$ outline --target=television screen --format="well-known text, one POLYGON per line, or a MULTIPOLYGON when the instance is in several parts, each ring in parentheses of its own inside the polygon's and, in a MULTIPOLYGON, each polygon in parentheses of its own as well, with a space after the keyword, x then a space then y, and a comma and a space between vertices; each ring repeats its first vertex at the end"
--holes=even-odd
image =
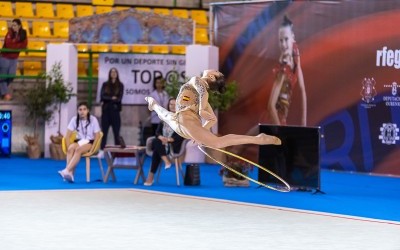
MULTIPOLYGON (((320 186, 319 175, 320 177, 320 168, 319 164, 320 156, 320 152, 319 148, 320 142, 320 127, 308 127, 286 126, 271 125, 259 124, 260 133, 276 136, 282 140, 282 145, 261 145, 259 148, 259 164, 264 167, 273 172, 282 178, 292 187, 298 190, 306 190, 315 189, 319 190, 320 186)), ((264 171, 258 170, 258 181, 264 183, 280 185, 280 181, 264 171)))

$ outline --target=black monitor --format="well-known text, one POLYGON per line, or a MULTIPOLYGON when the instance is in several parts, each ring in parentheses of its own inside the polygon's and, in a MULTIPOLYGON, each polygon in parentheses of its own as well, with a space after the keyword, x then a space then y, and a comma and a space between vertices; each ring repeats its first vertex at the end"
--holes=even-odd
MULTIPOLYGON (((313 189, 320 190, 320 127, 281 126, 275 125, 259 124, 260 133, 277 136, 281 139, 283 145, 263 145, 259 147, 259 164, 264 167, 273 172, 282 178, 292 187, 296 190, 309 190, 313 189)), ((280 181, 264 171, 258 170, 258 181, 264 183, 280 185, 280 181)))

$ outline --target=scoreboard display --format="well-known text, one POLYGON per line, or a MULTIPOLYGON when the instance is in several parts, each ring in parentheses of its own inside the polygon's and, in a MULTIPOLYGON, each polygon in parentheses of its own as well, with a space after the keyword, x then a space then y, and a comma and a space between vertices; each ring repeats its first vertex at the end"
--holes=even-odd
POLYGON ((12 114, 11 110, 0 110, 0 155, 9 156, 10 156, 11 152, 11 142, 12 122, 12 114))

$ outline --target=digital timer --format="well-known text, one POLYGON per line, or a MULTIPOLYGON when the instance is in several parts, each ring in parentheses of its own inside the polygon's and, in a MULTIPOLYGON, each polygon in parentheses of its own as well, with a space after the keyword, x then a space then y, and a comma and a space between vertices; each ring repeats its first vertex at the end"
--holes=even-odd
POLYGON ((0 111, 0 120, 10 120, 11 118, 11 111, 0 111))
POLYGON ((11 152, 11 142, 12 122, 12 114, 11 110, 0 110, 0 155, 10 156, 11 152))

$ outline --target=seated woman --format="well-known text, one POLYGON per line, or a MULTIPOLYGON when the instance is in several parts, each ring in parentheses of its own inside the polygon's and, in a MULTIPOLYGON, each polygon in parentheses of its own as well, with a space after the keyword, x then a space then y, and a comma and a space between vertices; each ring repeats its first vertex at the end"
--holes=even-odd
POLYGON ((66 139, 65 141, 67 150, 66 165, 65 169, 58 172, 64 180, 66 180, 69 182, 74 182, 74 172, 76 167, 79 162, 82 155, 90 151, 94 145, 94 141, 100 139, 100 127, 98 121, 95 117, 90 115, 89 110, 88 104, 85 102, 83 102, 78 105, 78 114, 72 118, 67 128, 66 139), (74 131, 77 131, 77 135, 75 141, 72 143, 70 143, 70 139, 74 131))
POLYGON ((279 138, 262 133, 256 136, 230 134, 219 137, 211 132, 210 129, 217 121, 217 120, 212 108, 208 102, 208 89, 222 93, 225 89, 225 82, 223 74, 215 70, 204 70, 202 77, 193 77, 181 87, 176 102, 176 112, 172 112, 165 109, 156 102, 154 98, 150 97, 144 98, 148 103, 148 107, 150 111, 154 110, 162 120, 168 124, 172 129, 184 138, 191 139, 199 144, 215 148, 222 148, 235 145, 246 144, 259 144, 257 145, 271 144, 280 145, 281 141, 279 138), (206 121, 202 125, 201 117, 206 121))
MULTIPOLYGON (((152 148, 153 152, 150 172, 144 185, 147 186, 151 186, 154 181, 154 174, 156 173, 162 159, 165 165, 165 169, 171 168, 171 162, 167 155, 167 151, 171 150, 175 153, 179 152, 184 139, 173 130, 169 125, 164 122, 160 122, 158 126, 156 133, 156 138, 152 142, 152 148)), ((168 102, 168 111, 175 112, 176 98, 170 98, 168 102)))

